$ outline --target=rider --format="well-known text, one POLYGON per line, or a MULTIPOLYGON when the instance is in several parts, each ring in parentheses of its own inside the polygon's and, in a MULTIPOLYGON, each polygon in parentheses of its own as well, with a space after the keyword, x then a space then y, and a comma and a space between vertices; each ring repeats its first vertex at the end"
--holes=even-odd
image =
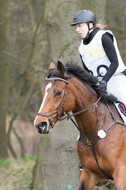
POLYGON ((82 40, 79 47, 79 51, 84 69, 85 69, 91 74, 97 77, 99 81, 99 85, 106 90, 107 90, 108 94, 112 94, 113 95, 126 106, 126 67, 123 62, 120 55, 116 40, 113 34, 110 30, 103 30, 103 29, 102 25, 97 24, 95 15, 92 11, 88 10, 82 10, 78 12, 74 16, 72 25, 70 26, 76 26, 76 32, 81 36, 82 40))

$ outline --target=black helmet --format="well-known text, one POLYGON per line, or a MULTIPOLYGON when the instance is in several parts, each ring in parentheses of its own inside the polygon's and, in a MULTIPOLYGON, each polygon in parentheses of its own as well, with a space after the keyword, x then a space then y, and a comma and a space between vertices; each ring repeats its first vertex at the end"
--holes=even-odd
POLYGON ((77 25, 75 24, 86 23, 93 22, 95 26, 96 22, 96 17, 94 13, 92 11, 88 10, 82 10, 78 12, 77 12, 74 17, 73 20, 73 24, 72 22, 71 26, 77 25))

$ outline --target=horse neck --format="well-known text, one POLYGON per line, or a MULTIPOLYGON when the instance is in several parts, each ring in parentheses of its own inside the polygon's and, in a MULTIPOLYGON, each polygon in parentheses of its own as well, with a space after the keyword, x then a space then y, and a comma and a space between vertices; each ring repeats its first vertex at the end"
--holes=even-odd
POLYGON ((86 84, 81 83, 80 81, 75 78, 72 81, 73 95, 74 93, 75 101, 75 106, 73 112, 76 112, 88 107, 94 103, 97 99, 98 98, 96 92, 92 89, 94 88, 92 88, 86 84))
MULTIPOLYGON (((97 96, 96 92, 89 86, 85 84, 85 85, 81 83, 81 82, 76 79, 76 80, 71 81, 73 82, 74 90, 75 102, 75 106, 73 110, 71 111, 74 113, 78 112, 87 108, 92 105, 96 102, 98 97, 97 96)), ((93 108, 92 107, 89 111, 85 111, 82 113, 75 116, 75 119, 78 125, 81 129, 83 131, 87 130, 85 131, 88 133, 92 133, 92 132, 94 129, 96 122, 97 118, 96 114, 96 110, 93 108)))

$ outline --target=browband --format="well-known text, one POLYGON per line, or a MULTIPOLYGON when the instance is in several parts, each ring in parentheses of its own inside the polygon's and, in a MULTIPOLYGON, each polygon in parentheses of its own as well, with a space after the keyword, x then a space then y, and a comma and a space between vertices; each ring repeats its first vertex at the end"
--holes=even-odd
POLYGON ((48 78, 46 76, 46 80, 52 81, 55 80, 59 80, 65 82, 67 85, 68 83, 68 81, 64 79, 56 77, 48 78))

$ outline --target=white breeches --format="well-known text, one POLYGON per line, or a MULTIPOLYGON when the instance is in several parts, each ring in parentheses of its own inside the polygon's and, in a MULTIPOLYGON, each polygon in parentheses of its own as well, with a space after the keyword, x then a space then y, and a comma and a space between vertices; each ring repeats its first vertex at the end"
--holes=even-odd
POLYGON ((120 101, 125 104, 126 107, 126 76, 122 73, 119 74, 111 77, 107 84, 107 90, 108 94, 112 94, 113 95, 120 101))

